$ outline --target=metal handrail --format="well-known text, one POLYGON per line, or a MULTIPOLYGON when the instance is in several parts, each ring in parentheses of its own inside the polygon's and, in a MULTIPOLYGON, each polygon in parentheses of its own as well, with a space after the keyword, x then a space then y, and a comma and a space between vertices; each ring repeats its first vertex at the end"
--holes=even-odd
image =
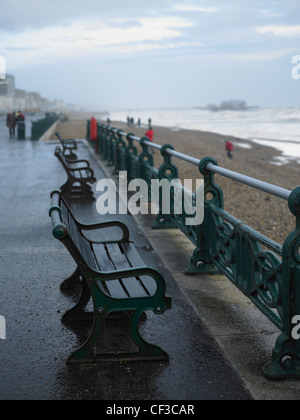
MULTIPOLYGON (((292 191, 287 189, 282 188, 272 184, 247 176, 210 163, 206 168, 209 171, 241 183, 257 189, 270 194, 277 197, 288 201, 290 195, 292 191)), ((170 155, 185 161, 194 165, 199 166, 201 160, 198 159, 171 149, 166 149, 166 152, 170 155)), ((149 141, 145 141, 144 144, 153 148, 159 150, 163 147, 155 143, 149 141)), ((141 138, 131 135, 130 137, 132 140, 140 142, 141 138)), ((121 131, 120 134, 124 136, 129 135, 126 133, 121 131)), ((116 128, 111 130, 117 132, 116 128)))
MULTIPOLYGON (((185 273, 189 275, 201 275, 224 274, 282 333, 278 338, 270 361, 262 367, 264 375, 270 379, 300 379, 300 348, 295 344, 294 331, 294 319, 299 315, 300 295, 297 285, 299 280, 300 266, 299 252, 300 236, 299 228, 300 224, 300 186, 291 191, 251 177, 220 167, 213 157, 204 157, 200 160, 174 150, 172 144, 161 146, 151 142, 148 137, 139 138, 131 133, 126 133, 101 124, 96 151, 103 155, 104 160, 109 160, 113 154, 117 154, 115 174, 125 170, 129 171, 131 179, 139 174, 149 187, 153 179, 163 180, 167 179, 172 182, 177 182, 167 194, 172 198, 172 207, 169 213, 164 215, 163 192, 159 194, 158 212, 153 225, 154 229, 171 229, 178 228, 196 247, 185 273), (289 233, 282 246, 225 211, 223 192, 221 187, 214 180, 215 173, 288 201, 290 213, 295 216, 296 226, 295 231, 289 233), (193 227, 187 224, 185 214, 176 215, 175 202, 180 199, 176 194, 176 184, 180 185, 178 165, 172 161, 171 156, 195 165, 204 177, 204 193, 209 192, 211 196, 202 201, 204 209, 204 217, 201 223, 193 227), (160 149, 164 161, 159 170, 155 169, 154 160, 150 153, 150 149, 160 149), (133 141, 138 141, 143 149, 139 156, 137 148, 133 145, 133 141), (124 136, 128 140, 129 146, 120 138, 124 136), (120 137, 118 142, 115 134, 120 137)), ((152 190, 148 192, 148 203, 155 202, 152 190)))

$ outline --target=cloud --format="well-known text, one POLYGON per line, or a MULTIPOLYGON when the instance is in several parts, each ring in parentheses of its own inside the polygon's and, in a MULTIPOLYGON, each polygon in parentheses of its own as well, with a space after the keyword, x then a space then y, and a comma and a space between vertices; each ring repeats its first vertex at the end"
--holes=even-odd
POLYGON ((215 54, 211 54, 205 55, 205 59, 212 59, 220 61, 221 60, 233 61, 233 60, 241 62, 258 62, 275 61, 280 59, 284 57, 290 57, 297 51, 294 47, 289 49, 275 50, 271 51, 259 52, 246 52, 248 53, 237 52, 234 54, 225 53, 215 54))
MULTIPOLYGON (((88 91, 86 96, 94 96, 98 102, 101 96, 106 103, 107 97, 93 91, 103 87, 102 79, 109 88, 115 86, 120 90, 120 97, 133 95, 131 86, 139 81, 138 97, 149 97, 148 93, 156 90, 152 100, 154 104, 173 102, 174 93, 180 85, 188 103, 188 95, 202 94, 202 90, 197 91, 197 86, 207 87, 208 96, 216 92, 222 97, 224 90, 235 86, 235 78, 247 70, 247 77, 241 77, 249 88, 254 79, 254 88, 248 90, 263 92, 266 88, 265 84, 258 86, 256 82, 258 66, 262 74, 269 74, 269 83, 278 91, 290 82, 291 57, 299 52, 299 42, 300 28, 298 20, 300 9, 300 0, 227 0, 126 0, 53 0, 49 2, 38 0, 0 0, 0 52, 6 59, 8 71, 15 74, 18 86, 31 90, 38 90, 62 97, 66 93, 75 103, 78 90, 86 91, 85 84, 93 80, 92 95, 88 91), (271 67, 275 68, 282 77, 282 84, 273 84, 271 67), (223 83, 216 89, 215 81, 221 74, 223 83), (125 93, 126 80, 131 80, 130 87, 125 93), (186 84, 190 85, 190 93, 186 92, 186 84), (83 73, 85 77, 81 84, 83 73)), ((295 101, 300 102, 297 94, 293 93, 295 101)), ((209 97, 203 101, 210 101, 209 97)))
POLYGON ((133 19, 143 16, 162 16, 165 10, 170 10, 169 4, 171 0, 151 0, 151 3, 144 0, 129 0, 125 2, 124 0, 83 0, 52 0, 48 2, 44 0, 0 0, 0 28, 11 33, 41 28, 59 26, 63 24, 69 24, 76 21, 89 20, 100 16, 103 20, 121 17, 129 19, 133 19))
POLYGON ((295 37, 300 35, 300 25, 288 26, 280 25, 276 25, 278 26, 268 26, 258 27, 254 29, 258 32, 258 33, 263 35, 266 34, 271 33, 276 36, 289 37, 295 37))
POLYGON ((109 53, 109 47, 113 47, 113 53, 135 52, 158 49, 176 48, 174 44, 165 43, 168 41, 182 38, 182 28, 192 27, 194 23, 186 19, 174 17, 141 18, 134 21, 116 20, 109 25, 106 21, 96 19, 89 21, 74 23, 68 26, 49 27, 11 35, 7 37, 6 33, 0 32, 0 44, 5 45, 4 51, 12 65, 31 65, 51 59, 59 59, 105 53, 109 53), (24 52, 20 55, 18 51, 24 52))
POLYGON ((188 5, 178 4, 173 6, 172 10, 180 12, 193 12, 208 13, 212 13, 218 11, 218 9, 216 8, 207 8, 194 5, 188 5))

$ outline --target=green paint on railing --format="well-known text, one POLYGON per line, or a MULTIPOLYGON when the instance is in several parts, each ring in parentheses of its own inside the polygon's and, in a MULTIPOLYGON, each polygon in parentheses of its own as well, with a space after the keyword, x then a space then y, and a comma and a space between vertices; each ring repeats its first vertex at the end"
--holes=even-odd
MULTIPOLYGON (((282 332, 276 343, 271 361, 263 367, 263 373, 270 379, 300 379, 300 337, 295 336, 295 319, 300 318, 300 186, 290 194, 287 211, 291 211, 295 218, 295 230, 287 236, 283 246, 266 237, 224 211, 224 200, 222 188, 216 184, 213 173, 207 169, 208 164, 219 165, 214 158, 206 157, 200 161, 199 170, 204 179, 204 222, 197 226, 187 227, 185 223, 185 217, 174 214, 172 204, 170 214, 164 214, 161 207, 155 221, 155 228, 178 228, 194 243, 196 248, 186 271, 189 275, 202 275, 222 273, 282 332)), ((133 134, 127 134, 100 123, 98 129, 97 151, 111 166, 115 166, 114 174, 126 170, 128 174, 128 182, 137 177, 145 180, 150 187, 152 179, 161 180, 166 178, 170 181, 179 178, 179 171, 166 149, 174 150, 171 144, 161 147, 161 153, 165 161, 158 170, 154 166, 154 158, 145 142, 147 138, 140 139, 141 153, 133 143, 133 134)), ((151 200, 151 188, 149 188, 149 203, 151 200)), ((171 204, 177 198, 173 194, 171 204)))
POLYGON ((36 141, 37 141, 46 133, 48 129, 60 119, 60 115, 53 115, 36 121, 32 121, 32 125, 31 132, 32 130, 31 140, 36 141))

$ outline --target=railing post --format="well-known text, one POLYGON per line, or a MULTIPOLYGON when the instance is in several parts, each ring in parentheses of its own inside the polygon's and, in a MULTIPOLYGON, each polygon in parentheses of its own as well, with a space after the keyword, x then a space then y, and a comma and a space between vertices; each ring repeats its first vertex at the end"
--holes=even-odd
POLYGON ((289 198, 289 207, 292 213, 296 218, 296 228, 287 238, 283 246, 282 255, 282 286, 282 296, 283 318, 283 332, 277 340, 272 356, 272 361, 266 364, 263 368, 263 372, 265 376, 271 379, 300 379, 300 330, 299 326, 300 318, 300 187, 297 187, 291 194, 289 198))
POLYGON ((152 153, 149 152, 149 146, 144 143, 149 141, 148 137, 144 137, 140 139, 140 144, 142 148, 142 151, 138 158, 139 166, 139 170, 140 178, 147 182, 148 188, 148 198, 149 204, 151 201, 151 183, 152 177, 148 170, 147 169, 147 165, 151 167, 155 166, 154 165, 154 159, 152 153))
POLYGON ((219 271, 212 260, 212 250, 215 249, 215 244, 216 238, 214 235, 213 224, 211 218, 212 216, 210 208, 210 203, 224 210, 223 195, 222 189, 215 183, 214 174, 206 169, 207 165, 211 163, 218 166, 218 162, 214 159, 210 157, 207 157, 202 159, 199 165, 200 172, 204 177, 204 220, 202 224, 197 227, 197 241, 198 243, 186 272, 187 275, 194 275, 201 274, 206 275, 219 274, 219 271))
POLYGON ((90 129, 91 121, 89 118, 87 121, 87 129, 86 140, 89 141, 90 141, 90 129))
POLYGON ((142 148, 142 151, 139 157, 140 177, 147 182, 149 188, 150 186, 151 188, 151 178, 149 178, 148 173, 146 170, 145 165, 149 165, 153 167, 154 165, 154 159, 152 153, 149 152, 149 146, 144 143, 150 140, 146 137, 142 137, 140 141, 140 144, 142 148))
POLYGON ((115 146, 117 142, 118 141, 113 128, 109 128, 110 135, 109 140, 107 147, 108 148, 107 159, 108 161, 107 166, 110 167, 115 167, 116 162, 115 159, 115 146))
POLYGON ((126 148, 126 166, 128 181, 129 182, 134 179, 138 177, 138 174, 136 169, 137 165, 137 162, 133 162, 135 157, 137 161, 138 152, 137 147, 133 144, 133 140, 131 137, 135 135, 132 133, 128 133, 126 137, 129 144, 126 148))
POLYGON ((114 145, 115 167, 113 173, 115 175, 116 175, 121 171, 123 170, 121 154, 121 151, 122 149, 125 155, 126 144, 122 137, 122 130, 118 130, 117 133, 117 137, 116 141, 114 145))
POLYGON ((98 122, 97 129, 97 144, 96 153, 100 155, 102 155, 104 150, 103 141, 103 134, 104 130, 103 128, 103 124, 99 123, 98 122))
POLYGON ((127 171, 126 152, 127 145, 124 139, 123 138, 122 130, 118 130, 117 134, 118 136, 118 140, 116 146, 116 166, 114 172, 116 174, 122 171, 127 171))
POLYGON ((105 125, 103 126, 104 128, 103 145, 104 146, 103 157, 104 160, 107 161, 109 156, 109 147, 111 138, 111 134, 110 127, 105 125))
MULTIPOLYGON (((175 150, 173 146, 169 144, 164 144, 160 151, 162 156, 164 157, 164 162, 159 169, 158 178, 159 183, 164 180, 171 182, 178 179, 179 175, 178 169, 176 165, 172 161, 171 155, 167 153, 167 149, 175 150)), ((154 224, 153 229, 178 229, 172 222, 172 217, 174 213, 174 192, 170 187, 170 214, 165 214, 163 210, 163 201, 162 190, 163 189, 159 188, 159 195, 158 199, 159 207, 159 212, 155 220, 154 224)))

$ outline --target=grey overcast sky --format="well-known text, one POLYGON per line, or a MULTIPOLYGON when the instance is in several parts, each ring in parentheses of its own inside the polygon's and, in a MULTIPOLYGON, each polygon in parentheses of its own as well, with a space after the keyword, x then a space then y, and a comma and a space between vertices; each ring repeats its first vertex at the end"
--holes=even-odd
POLYGON ((299 106, 300 94, 300 81, 291 77, 293 56, 300 55, 300 0, 101 0, 0 0, 0 55, 5 56, 8 72, 15 75, 17 88, 36 91, 50 99, 60 98, 94 111, 123 108, 151 108, 199 106, 231 99, 245 99, 249 105, 272 106, 299 106))

